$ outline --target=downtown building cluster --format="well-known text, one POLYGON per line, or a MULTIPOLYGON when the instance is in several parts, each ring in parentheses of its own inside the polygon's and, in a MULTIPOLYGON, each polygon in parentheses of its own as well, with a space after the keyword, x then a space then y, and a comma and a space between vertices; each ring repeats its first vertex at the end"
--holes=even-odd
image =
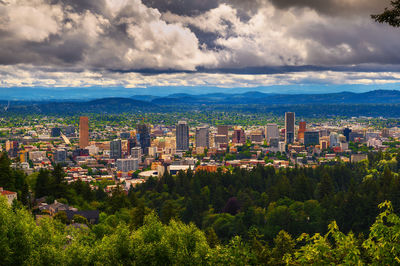
POLYGON ((312 167, 322 164, 348 161, 357 162, 367 158, 367 154, 359 147, 366 147, 368 151, 386 150, 389 142, 397 139, 400 135, 400 130, 396 128, 384 129, 372 128, 355 120, 329 121, 321 123, 308 123, 304 119, 297 120, 295 113, 287 112, 284 116, 283 122, 269 123, 263 126, 250 126, 246 127, 226 125, 192 125, 187 121, 178 121, 175 126, 155 125, 139 122, 132 128, 123 128, 107 126, 100 130, 91 128, 89 117, 79 117, 78 126, 50 124, 25 129, 25 135, 16 137, 11 134, 2 147, 13 161, 13 167, 20 168, 29 174, 44 168, 51 169, 56 164, 61 164, 64 168, 67 182, 74 182, 80 180, 94 184, 105 180, 115 184, 107 189, 122 183, 127 191, 132 186, 145 182, 149 177, 159 177, 167 172, 173 174, 190 169, 194 171, 216 171, 220 168, 226 172, 232 167, 250 168, 260 165, 270 165, 276 167, 291 167, 297 166, 312 167))

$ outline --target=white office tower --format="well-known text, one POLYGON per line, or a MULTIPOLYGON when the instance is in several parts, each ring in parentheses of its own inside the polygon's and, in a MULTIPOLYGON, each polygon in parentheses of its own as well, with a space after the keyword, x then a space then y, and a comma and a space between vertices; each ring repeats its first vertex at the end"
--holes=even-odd
POLYGON ((131 150, 131 157, 134 159, 141 159, 142 154, 141 153, 141 147, 133 147, 131 150))
POLYGON ((330 145, 328 146, 332 147, 336 147, 339 146, 339 137, 338 133, 334 132, 331 132, 330 135, 330 145))
POLYGON ((196 144, 196 148, 199 147, 208 148, 210 147, 209 142, 209 128, 207 127, 201 127, 196 129, 196 141, 195 139, 196 144))
POLYGON ((186 121, 179 121, 177 126, 176 129, 176 150, 179 151, 185 151, 189 150, 189 129, 188 125, 186 121))
POLYGON ((279 138, 279 130, 277 125, 275 124, 267 124, 266 129, 266 134, 265 132, 267 142, 270 143, 271 138, 279 138))
POLYGON ((139 166, 139 161, 138 159, 128 158, 126 159, 117 159, 116 162, 117 170, 122 172, 126 172, 138 170, 139 166))
POLYGON ((95 145, 91 145, 86 148, 89 150, 89 154, 92 155, 97 155, 99 152, 99 148, 95 145))
POLYGON ((283 142, 279 142, 278 147, 279 145, 278 149, 279 147, 279 152, 283 153, 284 152, 286 151, 286 146, 285 142, 281 141, 283 142))

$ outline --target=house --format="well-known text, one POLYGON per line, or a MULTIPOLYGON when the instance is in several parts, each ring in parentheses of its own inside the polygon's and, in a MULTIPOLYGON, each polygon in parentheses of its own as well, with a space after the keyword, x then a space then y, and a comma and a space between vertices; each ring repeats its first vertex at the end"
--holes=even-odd
POLYGON ((97 224, 99 221, 99 211, 97 210, 89 210, 81 211, 69 210, 65 210, 66 214, 69 221, 72 221, 74 216, 75 215, 79 215, 86 218, 90 224, 97 224))
POLYGON ((217 165, 198 165, 200 166, 196 167, 196 172, 199 171, 213 172, 217 172, 217 167, 218 169, 217 165))
POLYGON ((76 211, 77 209, 66 204, 61 203, 56 200, 51 204, 42 203, 40 204, 39 209, 42 211, 47 210, 52 216, 60 211, 63 211, 72 210, 76 211))
POLYGON ((4 190, 3 191, 3 187, 0 187, 0 192, 2 196, 6 197, 9 204, 10 205, 12 205, 14 199, 17 199, 17 193, 15 192, 4 190))

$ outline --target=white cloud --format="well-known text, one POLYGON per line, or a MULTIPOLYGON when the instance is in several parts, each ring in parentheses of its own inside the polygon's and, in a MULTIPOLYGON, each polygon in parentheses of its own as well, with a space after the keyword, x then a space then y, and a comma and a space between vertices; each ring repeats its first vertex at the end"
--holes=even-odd
POLYGON ((322 84, 362 84, 366 85, 373 84, 383 84, 400 83, 400 74, 396 72, 346 72, 324 71, 317 72, 311 71, 277 74, 260 75, 228 74, 217 73, 213 74, 207 73, 179 73, 169 74, 145 75, 138 73, 129 73, 107 72, 85 70, 80 72, 49 71, 31 66, 30 67, 26 66, 4 66, 0 67, 0 75, 3 77, 0 82, 2 87, 34 86, 47 87, 86 87, 95 86, 110 87, 117 86, 135 89, 154 86, 197 86, 230 88, 245 87, 249 88, 262 86, 281 85, 322 84))
MULTIPOLYGON (((361 17, 342 17, 328 16, 309 8, 296 8, 280 9, 276 7, 269 1, 265 1, 263 5, 256 10, 249 20, 243 21, 238 14, 237 10, 230 6, 224 4, 197 16, 179 16, 168 12, 162 17, 167 21, 195 27, 205 32, 213 33, 217 36, 214 42, 219 49, 218 67, 269 66, 296 65, 325 65, 332 66, 346 64, 377 63, 390 60, 390 63, 400 63, 400 55, 393 53, 394 49, 400 45, 400 36, 396 30, 387 26, 377 24, 371 20, 369 16, 361 17)), ((347 5, 352 5, 347 1, 347 5)))
POLYGON ((16 38, 21 41, 41 42, 47 40, 51 34, 55 34, 59 32, 60 28, 60 24, 63 19, 63 12, 59 5, 49 5, 42 1, 38 0, 22 1, 14 0, 12 1, 6 2, 2 6, 0 3, 0 14, 2 14, 2 18, 0 20, 0 29, 8 32, 16 38))
POLYGON ((156 9, 149 8, 138 0, 128 1, 108 0, 101 13, 95 13, 92 9, 79 12, 69 5, 60 3, 50 4, 45 0, 15 0, 0 5, 0 14, 4 14, 0 20, 0 32, 3 36, 0 45, 3 55, 0 51, 0 63, 5 61, 15 63, 28 63, 40 65, 60 65, 94 68, 128 70, 147 68, 166 69, 195 70, 197 66, 212 66, 216 64, 216 58, 213 51, 207 51, 200 46, 196 35, 187 28, 178 23, 167 23, 161 19, 161 13, 156 9), (10 55, 11 50, 18 50, 16 54, 10 55), (34 45, 30 42, 39 43, 34 45))
MULTIPOLYGON (((339 65, 380 64, 400 64, 400 58, 400 36, 395 29, 374 23, 368 16, 328 16, 324 13, 318 13, 316 8, 293 6, 285 9, 276 7, 269 0, 265 1, 245 19, 233 5, 221 4, 215 8, 194 16, 175 15, 169 12, 162 14, 159 10, 147 7, 141 0, 104 0, 104 5, 95 9, 85 8, 77 9, 71 0, 58 1, 38 0, 2 0, 0 4, 0 79, 2 86, 115 86, 137 87, 158 85, 171 86, 203 85, 207 86, 244 87, 283 84, 298 84, 302 82, 331 83, 379 83, 398 82, 398 76, 392 72, 372 74, 367 72, 354 73, 342 72, 303 72, 269 75, 247 75, 195 73, 163 74, 148 76, 135 73, 123 73, 142 69, 159 70, 183 70, 196 71, 199 67, 212 68, 242 68, 252 66, 290 66, 313 65, 334 67, 339 65), (201 34, 212 36, 207 40, 202 39, 201 34)), ((360 0, 335 0, 336 6, 360 4, 360 0)))

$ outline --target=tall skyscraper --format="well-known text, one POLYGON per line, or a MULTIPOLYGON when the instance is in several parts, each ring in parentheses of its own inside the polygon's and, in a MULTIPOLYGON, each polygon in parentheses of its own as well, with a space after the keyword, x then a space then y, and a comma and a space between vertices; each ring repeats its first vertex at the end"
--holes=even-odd
POLYGON ((89 146, 89 130, 88 117, 80 117, 79 130, 79 147, 82 149, 87 148, 85 147, 89 146))
POLYGON ((201 127, 196 129, 196 148, 199 147, 209 148, 209 128, 207 127, 201 127))
POLYGON ((122 157, 122 151, 121 140, 114 140, 110 142, 110 158, 114 159, 118 159, 122 157))
POLYGON ((127 141, 127 151, 128 155, 131 155, 132 148, 136 147, 136 138, 129 138, 127 141))
POLYGON ((149 126, 145 124, 138 124, 137 129, 138 142, 140 143, 140 147, 142 148, 142 153, 144 154, 148 154, 148 147, 150 147, 151 143, 150 130, 149 126))
POLYGON ((179 121, 177 126, 176 129, 176 149, 179 151, 187 151, 189 148, 189 129, 188 125, 186 121, 179 121))
POLYGON ((294 142, 295 130, 295 113, 293 112, 286 112, 285 115, 285 143, 288 144, 289 144, 294 142))
POLYGON ((279 130, 277 125, 275 124, 267 124, 266 129, 266 139, 269 144, 271 139, 272 138, 279 138, 279 130))
POLYGON ((304 121, 300 121, 299 124, 298 137, 297 137, 299 140, 304 139, 304 134, 306 131, 306 122, 304 121))
POLYGON ((243 129, 235 129, 232 137, 232 142, 236 144, 245 144, 246 142, 246 138, 245 133, 243 129))
POLYGON ((351 134, 352 130, 348 128, 346 128, 343 130, 343 134, 346 138, 347 143, 348 142, 350 137, 350 132, 351 134))

